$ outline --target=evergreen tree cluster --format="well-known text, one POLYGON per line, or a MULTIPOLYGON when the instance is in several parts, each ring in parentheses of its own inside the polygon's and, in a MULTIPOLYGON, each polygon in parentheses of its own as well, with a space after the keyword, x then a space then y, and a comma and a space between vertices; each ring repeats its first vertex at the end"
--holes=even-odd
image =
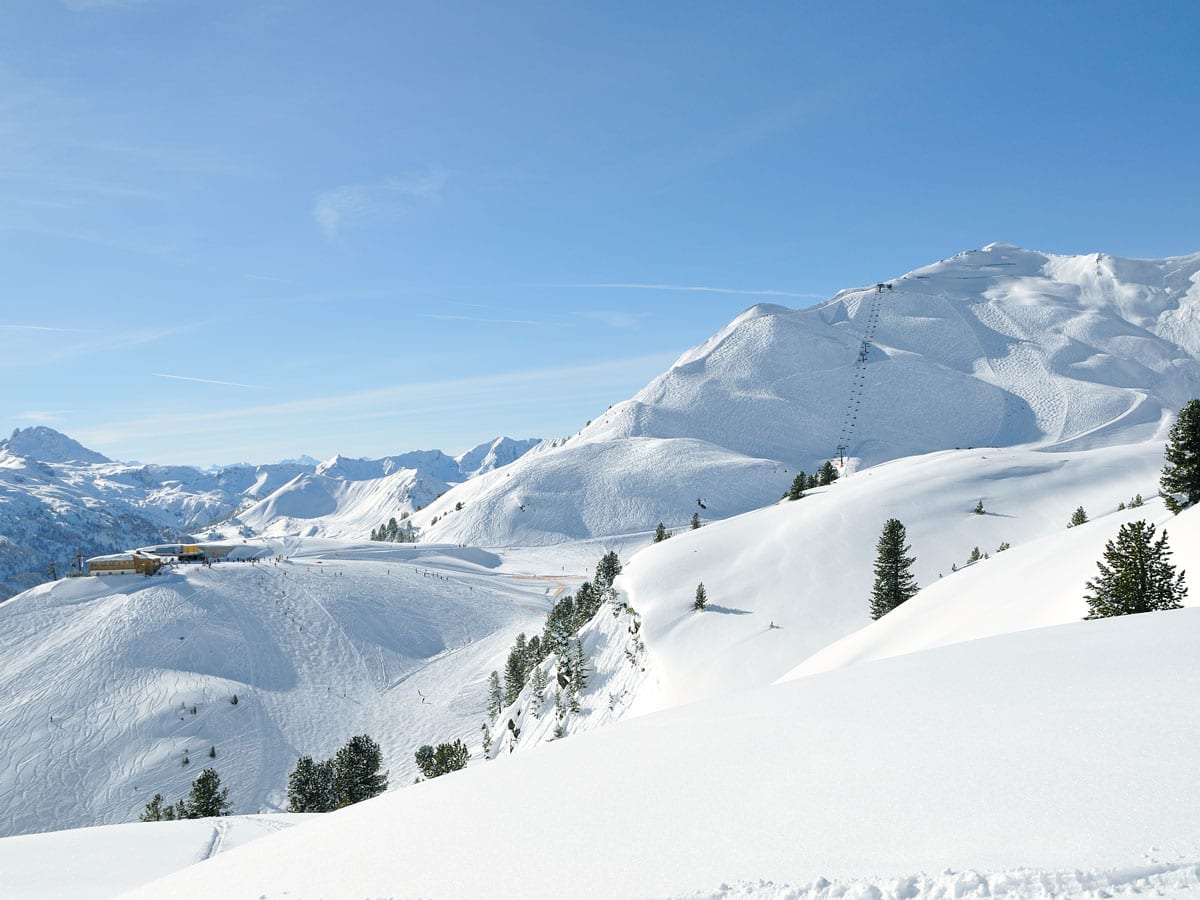
POLYGON ((506 660, 503 674, 493 670, 488 679, 487 713, 489 720, 494 720, 504 708, 515 702, 527 684, 532 685, 532 697, 535 716, 545 698, 550 679, 543 663, 553 655, 556 659, 558 690, 556 705, 575 711, 580 709, 578 698, 587 685, 587 658, 578 632, 608 603, 617 604, 617 594, 612 584, 622 568, 616 551, 609 551, 598 562, 593 581, 583 583, 573 595, 565 595, 552 605, 541 635, 528 638, 524 632, 518 634, 506 660))
POLYGON ((654 543, 658 543, 664 541, 672 536, 671 532, 665 528, 664 523, 660 521, 656 528, 653 540, 654 543))
POLYGON ((1166 463, 1161 473, 1160 488, 1168 509, 1175 513, 1200 501, 1200 399, 1191 399, 1183 406, 1176 421, 1170 430, 1164 456, 1166 463))
POLYGON ((399 543, 415 543, 417 539, 417 532, 408 518, 408 514, 404 513, 401 517, 403 524, 402 526, 394 516, 377 529, 373 529, 370 534, 370 540, 375 541, 399 543))
POLYGON ((309 756, 301 756, 289 777, 288 798, 290 812, 328 812, 379 795, 388 787, 388 773, 382 770, 382 755, 380 747, 370 736, 363 734, 351 738, 332 758, 318 762, 309 756))
POLYGON ((1088 517, 1083 507, 1079 506, 1075 510, 1070 519, 1067 527, 1069 528, 1078 526, 1084 524, 1088 521, 1088 517))
POLYGON ((232 803, 228 800, 229 788, 222 788, 218 774, 213 768, 206 768, 194 779, 187 800, 181 799, 174 804, 166 804, 161 793, 156 793, 150 802, 146 804, 139 818, 144 822, 183 819, 192 819, 215 816, 228 816, 232 810, 232 803))
POLYGON ((1177 573, 1171 563, 1166 531, 1155 541, 1155 526, 1143 520, 1122 525, 1115 541, 1106 542, 1103 562, 1098 562, 1099 575, 1085 584, 1089 592, 1084 596, 1091 612, 1084 618, 1089 619, 1181 608, 1187 589, 1184 583, 1184 572, 1177 573))
POLYGON ((415 754, 416 763, 422 775, 428 780, 466 767, 470 757, 469 749, 461 740, 457 739, 450 743, 439 743, 436 747, 427 744, 420 747, 415 754))
POLYGON ((839 474, 836 466, 828 459, 822 465, 815 474, 806 474, 803 470, 797 473, 784 497, 792 501, 800 499, 805 495, 805 490, 822 486, 827 486, 838 480, 839 474))

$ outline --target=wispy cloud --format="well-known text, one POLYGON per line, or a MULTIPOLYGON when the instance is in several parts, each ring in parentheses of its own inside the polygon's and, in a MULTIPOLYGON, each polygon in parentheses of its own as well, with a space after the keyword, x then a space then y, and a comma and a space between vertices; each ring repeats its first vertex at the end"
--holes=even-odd
POLYGON ((26 330, 31 331, 65 333, 85 333, 84 329, 58 327, 59 326, 50 326, 8 323, 0 323, 0 329, 26 330))
POLYGON ((109 354, 129 348, 160 342, 178 333, 181 328, 168 328, 129 330, 118 328, 75 329, 44 326, 0 326, 0 369, 12 369, 24 367, 42 367, 97 353, 109 354), (16 333, 7 335, 9 328, 18 329, 27 336, 21 339, 16 333))
POLYGON ((37 410, 30 410, 19 413, 16 418, 22 421, 27 421, 47 423, 60 422, 64 417, 72 412, 71 410, 59 410, 55 411, 37 410))
POLYGON ((185 376, 162 373, 152 373, 153 377, 217 385, 247 388, 256 388, 259 386, 247 384, 213 379, 185 376))
POLYGON ((824 295, 819 294, 771 289, 748 289, 707 286, 647 283, 610 282, 612 283, 582 283, 536 284, 530 286, 565 289, 609 289, 684 292, 699 292, 732 295, 787 297, 813 299, 824 299, 824 295))
POLYGON ((642 320, 648 317, 649 313, 634 313, 616 310, 590 310, 576 312, 577 316, 601 322, 615 329, 626 330, 631 330, 636 328, 642 320))
POLYGON ((447 171, 435 167, 426 171, 388 178, 370 183, 347 184, 319 193, 314 204, 313 217, 329 239, 336 238, 343 228, 402 215, 421 204, 430 204, 439 202, 448 177, 447 171))
POLYGON ((476 316, 449 314, 425 314, 426 318, 442 320, 463 321, 491 324, 505 324, 529 326, 535 326, 543 323, 531 320, 480 317, 476 316))
POLYGON ((427 411, 443 416, 447 411, 489 410, 499 405, 526 406, 532 397, 543 397, 547 389, 586 388, 628 378, 631 372, 658 372, 670 364, 677 354, 673 352, 653 354, 580 365, 484 375, 438 381, 403 383, 373 390, 244 407, 207 410, 198 409, 134 419, 125 419, 89 429, 80 429, 77 439, 99 446, 142 441, 168 433, 178 437, 196 435, 208 440, 220 433, 243 434, 249 421, 258 429, 282 428, 293 432, 297 417, 321 421, 327 428, 337 423, 393 418, 400 419, 427 411))

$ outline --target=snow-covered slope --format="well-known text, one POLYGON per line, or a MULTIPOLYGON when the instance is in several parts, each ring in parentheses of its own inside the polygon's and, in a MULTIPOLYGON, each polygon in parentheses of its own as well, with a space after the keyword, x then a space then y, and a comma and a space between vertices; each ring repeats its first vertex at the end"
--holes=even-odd
MULTIPOLYGON (((1153 875, 1169 863, 1187 874, 1200 860, 1200 825, 1192 811, 1200 798, 1200 770, 1193 764, 1200 726, 1194 699, 1200 684, 1194 649, 1200 638, 1200 610, 1191 609, 1022 632, 870 663, 671 710, 393 793, 251 844, 131 892, 130 898, 438 896, 588 897, 683 896, 701 890, 717 893, 729 882, 808 883, 819 877, 887 876, 916 887, 915 873, 967 868, 1004 872, 1020 867, 1068 871, 1125 868, 1153 875)), ((910 890, 901 896, 947 896, 910 890)))
POLYGON ((415 517, 431 538, 484 545, 544 542, 653 528, 657 521, 683 523, 695 512, 727 517, 778 498, 797 468, 812 469, 843 445, 863 465, 953 447, 1035 444, 1066 450, 1144 440, 1158 433, 1164 416, 1200 391, 1200 254, 1161 260, 1130 260, 1095 254, 1068 258, 995 244, 910 272, 884 287, 849 290, 806 311, 756 305, 680 360, 633 398, 607 410, 576 435, 452 491, 415 517), (466 509, 445 517, 460 501, 466 509))
POLYGON ((551 583, 504 572, 496 555, 471 548, 290 540, 263 548, 272 557, 261 561, 178 568, 155 577, 74 578, 40 586, 0 604, 0 761, 0 835, 133 820, 156 791, 178 799, 205 765, 217 768, 239 812, 278 811, 284 807, 287 775, 299 755, 329 756, 354 734, 369 733, 382 745, 394 787, 411 780, 418 745, 476 735, 483 716, 486 672, 500 665, 515 632, 540 627, 551 583))
POLYGON ((12 837, 0 840, 0 871, 3 877, 3 895, 10 900, 95 900, 112 897, 157 878, 312 818, 309 814, 247 816, 148 823, 132 823, 12 837))
POLYGON ((1028 449, 947 451, 889 462, 857 473, 795 501, 786 501, 693 531, 685 531, 632 557, 618 583, 641 616, 650 669, 649 682, 634 708, 656 709, 772 682, 827 645, 867 625, 876 543, 885 520, 896 516, 906 525, 917 581, 948 604, 981 581, 1002 584, 999 573, 1010 572, 1009 590, 1030 577, 1024 555, 1031 552, 1039 564, 1052 560, 1061 540, 1080 552, 1078 565, 1060 567, 1053 583, 1070 594, 1040 607, 1031 599, 1015 613, 990 626, 982 617, 964 638, 1081 618, 1083 586, 1105 544, 1126 518, 1170 519, 1156 499, 1126 514, 1115 510, 1139 493, 1152 496, 1162 461, 1162 444, 1155 442, 1067 453, 1049 453, 1028 449), (1072 511, 1082 504, 1095 521, 1085 529, 1066 529, 1072 511), (699 582, 705 583, 710 609, 697 616, 690 607, 699 582), (992 559, 963 569, 974 546, 992 559), (972 513, 981 498, 986 514, 972 513), (996 554, 1003 542, 1014 549, 996 554))
MULTIPOLYGON (((1158 534, 1167 534, 1179 568, 1188 569, 1193 586, 1200 578, 1200 508, 1190 509, 1175 517, 1165 512, 1157 499, 1142 508, 1127 509, 1043 538, 1025 546, 1016 546, 1002 557, 982 561, 948 579, 939 580, 884 617, 819 651, 783 677, 788 680, 869 660, 911 653, 934 647, 1080 619, 1089 612, 1081 589, 1087 580, 1095 577, 1105 542, 1115 539, 1122 523, 1141 519, 1158 524, 1158 534)), ((1200 593, 1193 587, 1188 605, 1200 605, 1200 593)))
POLYGON ((517 441, 504 437, 475 447, 454 459, 438 451, 420 451, 374 460, 334 457, 318 465, 313 473, 301 474, 232 520, 237 529, 247 528, 255 534, 275 536, 297 535, 360 539, 392 518, 420 509, 450 490, 451 484, 463 482, 512 462, 541 442, 535 439, 517 441))

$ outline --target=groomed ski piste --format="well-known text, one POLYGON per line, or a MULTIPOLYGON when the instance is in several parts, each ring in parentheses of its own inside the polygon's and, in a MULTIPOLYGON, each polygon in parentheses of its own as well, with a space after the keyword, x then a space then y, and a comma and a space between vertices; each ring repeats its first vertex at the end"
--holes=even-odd
MULTIPOLYGON (((1122 523, 1143 518, 1168 532, 1176 566, 1200 576, 1200 510, 1172 516, 1155 496, 1172 411, 1196 388, 1200 256, 1158 261, 1057 257, 996 245, 912 272, 881 303, 846 476, 795 501, 778 500, 807 458, 768 452, 771 441, 805 440, 834 449, 872 287, 805 311, 757 307, 681 359, 671 371, 564 443, 552 442, 452 490, 414 518, 438 544, 395 545, 284 536, 262 542, 282 563, 229 564, 94 589, 68 581, 34 589, 0 606, 0 620, 26 623, 0 632, 0 677, 22 688, 0 714, 0 743, 18 748, 0 782, 21 831, 130 820, 155 791, 179 797, 208 757, 180 766, 177 745, 219 748, 214 763, 250 824, 281 808, 287 772, 300 752, 327 756, 352 734, 369 732, 382 744, 397 790, 240 846, 202 844, 222 822, 121 825, 0 840, 0 876, 45 889, 25 896, 238 897, 697 897, 1198 896, 1200 774, 1195 771, 1198 612, 1194 608, 1086 623, 1085 583, 1122 523), (621 553, 620 600, 637 613, 604 609, 581 633, 592 672, 564 739, 552 739, 553 712, 521 698, 492 723, 502 740, 487 761, 478 746, 489 670, 501 668, 516 632, 538 633, 553 598, 576 588, 607 549, 621 553), (867 615, 875 543, 888 517, 905 522, 921 593, 876 623, 867 615), (415 746, 460 737, 475 750, 468 769, 412 786, 415 746), (54 711, 73 707, 84 726, 49 749, 27 734, 54 711), (169 836, 162 857, 200 865, 142 865, 138 828, 169 836), (73 848, 104 872, 59 871, 51 860, 73 848), (652 524, 662 518, 675 536, 651 546, 652 524), (248 707, 217 702, 235 690, 254 697, 248 707), (698 582, 710 597, 703 613, 690 608, 698 582), (201 690, 196 716, 178 692, 201 690), (788 366, 808 386, 786 392, 788 366), (522 726, 519 741, 501 729, 510 716, 522 726), (1078 505, 1091 521, 1066 528, 1078 505), (633 628, 645 650, 626 654, 633 628), (481 551, 470 538, 504 537, 481 551), (82 850, 94 838, 108 855, 82 850)), ((347 504, 293 527, 333 533, 358 512, 347 504)))

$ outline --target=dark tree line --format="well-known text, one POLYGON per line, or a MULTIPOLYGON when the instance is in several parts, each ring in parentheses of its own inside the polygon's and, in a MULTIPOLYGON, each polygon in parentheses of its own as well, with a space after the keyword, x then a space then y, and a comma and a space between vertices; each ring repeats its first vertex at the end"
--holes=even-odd
POLYGON ((364 734, 353 737, 330 759, 315 762, 311 756, 302 756, 289 777, 288 798, 290 812, 328 812, 382 794, 388 784, 388 773, 382 770, 382 755, 380 747, 370 736, 364 734))
POLYGON ((403 543, 415 543, 417 539, 417 533, 405 513, 401 518, 405 520, 402 526, 394 516, 377 529, 373 529, 370 534, 370 540, 375 541, 403 543))
POLYGON ((592 581, 583 583, 573 595, 565 595, 554 603, 548 613, 542 634, 528 638, 523 632, 518 635, 508 655, 502 676, 496 671, 490 673, 487 711, 489 719, 494 719, 503 708, 514 703, 533 675, 542 673, 541 680, 535 686, 535 694, 544 697, 545 677, 541 664, 552 655, 557 657, 558 688, 566 690, 572 710, 578 710, 578 696, 587 685, 587 662, 579 632, 607 603, 615 603, 617 597, 613 582, 623 569, 616 551, 609 551, 599 561, 592 581))
POLYGON ((156 793, 150 802, 146 804, 139 820, 145 822, 184 819, 192 819, 216 816, 228 816, 232 810, 232 803, 228 800, 229 790, 222 787, 218 773, 213 768, 206 768, 194 779, 187 800, 181 799, 174 804, 167 804, 161 793, 156 793))

